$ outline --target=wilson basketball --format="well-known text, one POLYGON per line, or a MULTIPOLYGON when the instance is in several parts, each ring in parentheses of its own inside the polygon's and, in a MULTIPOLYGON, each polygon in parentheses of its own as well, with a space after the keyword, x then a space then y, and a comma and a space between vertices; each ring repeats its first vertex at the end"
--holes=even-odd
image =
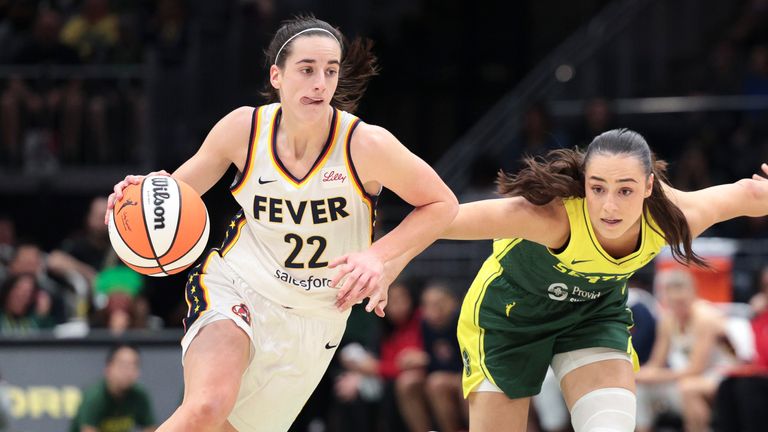
POLYGON ((208 240, 210 224, 206 206, 195 190, 187 184, 167 176, 150 176, 144 178, 140 185, 131 185, 124 189, 122 199, 116 202, 109 216, 109 235, 112 246, 119 257, 127 266, 140 273, 151 276, 164 276, 180 272, 194 263, 204 250, 208 240))

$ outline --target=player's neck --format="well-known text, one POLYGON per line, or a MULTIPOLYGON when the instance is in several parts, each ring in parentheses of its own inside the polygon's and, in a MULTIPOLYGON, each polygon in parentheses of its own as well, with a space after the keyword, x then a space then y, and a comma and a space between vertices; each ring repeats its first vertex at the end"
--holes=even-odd
POLYGON ((283 150, 292 154, 295 159, 301 159, 304 154, 308 153, 314 153, 312 150, 323 146, 326 142, 332 116, 332 111, 330 108, 328 116, 320 116, 317 121, 311 122, 302 121, 283 110, 278 131, 277 142, 278 146, 283 150))

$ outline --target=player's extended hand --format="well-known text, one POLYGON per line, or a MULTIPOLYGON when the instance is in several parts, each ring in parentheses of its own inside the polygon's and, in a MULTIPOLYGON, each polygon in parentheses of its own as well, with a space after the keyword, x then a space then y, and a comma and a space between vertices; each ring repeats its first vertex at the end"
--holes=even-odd
POLYGON ((140 184, 143 178, 149 176, 170 176, 170 174, 164 170, 158 171, 152 172, 146 175, 127 175, 125 179, 115 185, 113 189, 113 193, 109 195, 108 199, 107 208, 104 221, 108 225, 110 211, 114 208, 115 202, 123 198, 123 189, 132 184, 140 184))
POLYGON ((366 309, 369 313, 375 309, 376 314, 383 318, 387 299, 388 286, 382 283, 382 276, 384 272, 384 265, 380 258, 370 251, 361 252, 344 255, 333 260, 329 264, 329 268, 338 268, 338 272, 331 281, 331 286, 339 288, 335 305, 341 311, 345 310, 364 299, 370 298, 366 309))
MULTIPOLYGON (((757 174, 753 174, 752 178, 755 180, 764 181, 768 181, 768 178, 764 177, 763 175, 757 174)), ((765 176, 768 176, 768 164, 762 162, 761 167, 762 171, 765 176)))

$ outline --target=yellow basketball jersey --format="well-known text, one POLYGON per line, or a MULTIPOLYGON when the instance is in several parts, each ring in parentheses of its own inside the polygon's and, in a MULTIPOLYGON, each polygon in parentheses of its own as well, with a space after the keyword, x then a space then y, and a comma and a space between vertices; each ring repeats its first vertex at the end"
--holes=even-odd
POLYGON ((590 222, 585 199, 576 197, 562 200, 569 218, 570 236, 567 246, 561 251, 554 251, 540 244, 522 239, 502 239, 494 242, 493 251, 480 273, 497 273, 510 282, 537 295, 546 296, 553 300, 575 302, 595 299, 618 287, 624 288, 627 279, 656 256, 665 243, 660 229, 649 215, 642 215, 639 243, 637 249, 629 255, 621 258, 613 258, 600 246, 590 222))

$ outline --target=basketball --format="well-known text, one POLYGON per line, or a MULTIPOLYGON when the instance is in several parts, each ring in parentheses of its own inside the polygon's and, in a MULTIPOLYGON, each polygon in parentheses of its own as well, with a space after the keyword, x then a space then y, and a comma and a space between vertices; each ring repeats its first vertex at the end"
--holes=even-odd
POLYGON ((194 263, 204 250, 208 240, 210 224, 206 206, 196 191, 187 184, 167 176, 147 176, 138 184, 130 185, 124 189, 122 199, 116 202, 109 216, 109 237, 113 248, 121 260, 128 266, 137 272, 151 276, 165 276, 180 272, 194 263))

